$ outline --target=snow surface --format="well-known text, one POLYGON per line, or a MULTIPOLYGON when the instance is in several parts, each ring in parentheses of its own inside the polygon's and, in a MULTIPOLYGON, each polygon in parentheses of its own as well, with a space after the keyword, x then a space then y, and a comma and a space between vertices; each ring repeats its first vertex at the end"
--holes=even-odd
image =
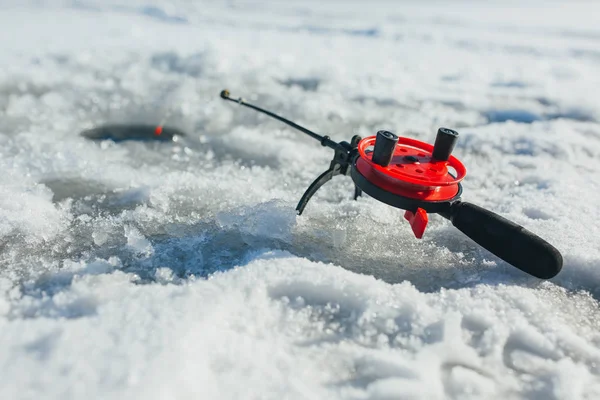
POLYGON ((597 2, 328 2, 316 1, 292 2, 80 1, 38 1, 2 1, 0 20, 0 399, 468 399, 473 398, 592 399, 600 397, 600 94, 600 8, 597 2), (468 165, 464 199, 498 212, 546 238, 563 252, 564 271, 547 283, 527 276, 479 248, 439 217, 433 216, 423 241, 415 240, 400 211, 365 197, 354 203, 350 178, 337 178, 316 195, 301 218, 293 210, 304 189, 328 164, 332 152, 280 123, 217 98, 223 87, 340 141, 386 129, 431 142, 439 125, 458 129, 462 136, 454 153, 468 165), (104 122, 168 123, 189 133, 175 143, 93 143, 77 134, 104 122))

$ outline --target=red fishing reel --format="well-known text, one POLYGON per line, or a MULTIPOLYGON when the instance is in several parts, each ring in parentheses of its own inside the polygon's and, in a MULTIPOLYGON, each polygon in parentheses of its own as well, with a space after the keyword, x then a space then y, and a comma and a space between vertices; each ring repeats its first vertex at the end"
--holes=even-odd
POLYGON ((388 131, 379 131, 377 135, 360 140, 357 146, 357 155, 352 164, 351 175, 357 187, 371 196, 389 205, 406 210, 405 217, 410 223, 416 238, 422 237, 428 221, 427 212, 442 212, 459 199, 462 192, 460 181, 466 176, 466 168, 458 159, 451 154, 459 134, 451 129, 439 128, 435 145, 409 138, 399 137, 388 131))
POLYGON ((301 198, 296 208, 298 214, 302 214, 311 197, 327 182, 337 175, 350 175, 355 185, 354 199, 364 193, 391 206, 406 210, 404 216, 409 222, 416 237, 422 238, 428 222, 428 213, 436 213, 451 221, 454 226, 477 243, 510 264, 538 278, 549 279, 560 272, 563 260, 559 251, 537 235, 491 211, 470 203, 460 201, 462 190, 461 182, 466 174, 466 167, 452 153, 459 135, 456 131, 439 127, 434 145, 408 138, 401 138, 388 131, 379 131, 376 135, 362 139, 355 135, 350 142, 335 142, 327 136, 320 135, 278 115, 240 99, 232 99, 227 89, 220 93, 222 98, 266 114, 295 128, 320 142, 324 146, 334 150, 334 156, 327 170, 313 181, 301 198))
POLYGON ((399 138, 388 165, 384 166, 387 162, 376 161, 373 156, 377 138, 373 136, 361 140, 358 145, 359 156, 356 161, 356 167, 360 173, 373 183, 393 193, 407 197, 425 201, 441 201, 453 198, 458 192, 458 184, 466 174, 466 168, 456 157, 452 156, 446 161, 439 160, 433 157, 433 146, 417 140, 408 138, 399 138), (449 173, 452 168, 455 172, 456 177, 449 173))
MULTIPOLYGON (((409 222, 416 237, 421 239, 428 222, 428 213, 443 213, 448 211, 451 205, 459 200, 463 189, 459 182, 466 176, 466 168, 458 159, 451 154, 459 134, 451 129, 439 128, 434 145, 409 138, 400 138, 391 132, 383 130, 376 135, 362 139, 355 135, 349 145, 347 142, 335 143, 335 154, 328 170, 316 179, 307 190, 297 206, 297 212, 301 214, 312 196, 325 183, 338 174, 351 176, 355 184, 355 200, 363 192, 374 198, 391 206, 406 210, 405 217, 409 222)), ((328 141, 329 137, 324 137, 324 141, 328 141)))

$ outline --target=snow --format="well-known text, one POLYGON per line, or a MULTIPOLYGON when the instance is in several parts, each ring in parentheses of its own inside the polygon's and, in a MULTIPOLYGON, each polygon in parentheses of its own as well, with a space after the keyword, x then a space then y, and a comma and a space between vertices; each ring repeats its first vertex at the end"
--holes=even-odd
POLYGON ((0 6, 0 169, 0 399, 138 399, 192 398, 215 399, 520 399, 592 399, 600 397, 600 222, 600 99, 598 5, 592 2, 360 2, 132 1, 4 1, 0 6), (456 129, 462 134, 454 153, 468 168, 463 198, 506 216, 550 241, 564 254, 564 271, 545 283, 528 276, 481 249, 440 218, 433 215, 423 240, 415 240, 400 211, 365 197, 354 203, 350 178, 337 177, 316 194, 300 218, 293 211, 305 187, 328 166, 332 152, 282 124, 218 98, 223 87, 338 141, 384 129, 431 142, 439 125, 456 129), (172 125, 188 133, 173 143, 89 142, 78 133, 106 122, 141 122, 172 125))

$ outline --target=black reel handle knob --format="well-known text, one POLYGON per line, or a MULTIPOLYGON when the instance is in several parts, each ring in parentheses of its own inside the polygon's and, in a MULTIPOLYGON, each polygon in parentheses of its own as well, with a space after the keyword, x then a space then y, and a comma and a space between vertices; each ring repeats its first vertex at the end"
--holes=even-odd
POLYGON ((432 155, 434 159, 441 161, 447 161, 449 158, 456 144, 459 134, 455 131, 450 129, 444 128, 439 128, 437 134, 432 155))
POLYGON ((372 160, 374 163, 385 167, 389 165, 391 162, 398 139, 398 136, 391 132, 383 130, 377 132, 375 145, 374 146, 372 160))

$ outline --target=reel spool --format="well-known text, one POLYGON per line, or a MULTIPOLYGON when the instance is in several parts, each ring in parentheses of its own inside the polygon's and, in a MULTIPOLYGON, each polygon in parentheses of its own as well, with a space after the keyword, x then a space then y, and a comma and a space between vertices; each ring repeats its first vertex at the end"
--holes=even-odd
MULTIPOLYGON (((466 176, 466 168, 456 157, 451 156, 445 160, 439 160, 433 157, 434 146, 414 139, 406 138, 399 138, 393 149, 389 162, 383 162, 377 157, 381 142, 375 137, 368 137, 360 141, 357 148, 359 155, 356 161, 356 167, 361 174, 371 182, 393 193, 404 196, 425 201, 438 201, 447 200, 457 195, 459 182, 466 176), (456 176, 450 175, 450 168, 454 169, 456 176)), ((440 128, 439 135, 444 128, 440 128)))
POLYGON ((543 239, 522 227, 488 210, 470 203, 460 201, 462 190, 461 182, 466 175, 466 168, 452 153, 459 135, 455 130, 439 128, 434 145, 413 139, 400 137, 388 131, 378 131, 377 135, 365 138, 356 135, 349 141, 335 142, 327 136, 320 135, 278 115, 240 99, 232 99, 228 90, 223 90, 220 95, 223 99, 234 102, 268 115, 297 129, 320 142, 324 146, 334 150, 334 156, 327 170, 314 180, 302 196, 296 208, 298 214, 302 214, 311 197, 327 182, 337 175, 350 175, 355 185, 354 199, 364 193, 390 206, 406 210, 404 216, 409 222, 416 237, 422 238, 428 222, 428 213, 436 213, 451 221, 454 226, 484 248, 515 267, 538 278, 549 279, 558 274, 562 267, 562 256, 558 250, 543 239))

